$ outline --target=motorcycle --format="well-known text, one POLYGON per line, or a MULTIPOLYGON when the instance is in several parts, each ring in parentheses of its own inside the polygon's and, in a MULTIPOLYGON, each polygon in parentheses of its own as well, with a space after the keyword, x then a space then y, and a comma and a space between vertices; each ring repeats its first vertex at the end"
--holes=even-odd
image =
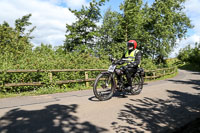
POLYGON ((125 74, 118 68, 121 64, 128 63, 129 61, 129 60, 125 58, 123 59, 117 60, 111 57, 110 56, 110 60, 112 63, 108 69, 108 71, 102 72, 97 76, 94 83, 93 90, 95 96, 98 100, 103 101, 110 99, 116 91, 125 93, 129 93, 133 95, 137 95, 140 94, 143 88, 144 78, 145 74, 143 68, 137 68, 137 72, 131 76, 132 85, 132 89, 129 91, 128 92, 125 88, 127 87, 127 82, 125 74), (117 78, 117 75, 121 75, 121 79, 117 78))

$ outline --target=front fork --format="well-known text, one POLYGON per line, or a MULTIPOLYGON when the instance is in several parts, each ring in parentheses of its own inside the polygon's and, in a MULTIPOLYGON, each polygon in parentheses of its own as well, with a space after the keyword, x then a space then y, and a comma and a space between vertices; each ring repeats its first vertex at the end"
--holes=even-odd
POLYGON ((113 86, 115 90, 117 86, 116 84, 115 77, 115 73, 113 71, 113 73, 106 71, 107 72, 102 72, 102 74, 106 74, 110 76, 109 77, 107 81, 105 83, 106 88, 109 84, 108 82, 110 81, 111 83, 112 81, 111 85, 112 83, 112 88, 113 86))

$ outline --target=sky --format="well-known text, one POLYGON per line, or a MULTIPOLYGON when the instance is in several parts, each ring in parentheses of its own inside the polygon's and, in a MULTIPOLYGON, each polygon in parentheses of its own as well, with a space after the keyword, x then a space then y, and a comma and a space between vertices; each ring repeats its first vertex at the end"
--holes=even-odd
MULTIPOLYGON (((32 24, 32 26, 36 26, 36 28, 31 35, 35 37, 31 42, 36 46, 40 46, 41 43, 48 44, 52 44, 53 46, 57 46, 62 45, 64 40, 65 40, 66 24, 72 24, 75 20, 75 16, 70 12, 68 8, 75 9, 81 9, 82 5, 88 5, 91 0, 0 0, 0 23, 1 25, 4 21, 9 22, 10 26, 14 27, 14 23, 16 19, 21 18, 21 17, 30 13, 32 14, 30 21, 32 24)), ((177 40, 178 44, 179 44, 170 55, 170 57, 174 57, 178 53, 179 49, 184 47, 188 44, 193 44, 200 41, 200 9, 199 11, 200 0, 186 0, 185 7, 185 12, 191 20, 194 27, 193 29, 189 30, 187 34, 187 38, 182 40, 177 40)), ((110 6, 112 11, 120 11, 119 7, 123 0, 108 0, 102 8, 101 6, 101 10, 102 16, 110 6)), ((154 0, 144 0, 144 2, 148 2, 151 5, 154 0)))

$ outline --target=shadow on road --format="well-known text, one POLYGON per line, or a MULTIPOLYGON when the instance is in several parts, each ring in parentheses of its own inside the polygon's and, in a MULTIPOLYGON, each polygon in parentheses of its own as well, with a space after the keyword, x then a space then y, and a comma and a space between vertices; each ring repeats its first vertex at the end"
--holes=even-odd
POLYGON ((68 106, 64 105, 54 104, 55 105, 50 105, 45 108, 46 109, 36 110, 30 110, 32 111, 16 109, 11 110, 4 115, 4 116, 0 118, 0 132, 3 133, 41 133, 39 132, 46 133, 62 133, 66 132, 69 133, 73 133, 94 132, 99 133, 107 131, 107 129, 99 127, 96 126, 87 121, 83 122, 79 122, 79 118, 75 115, 78 105, 74 104, 68 106))
MULTIPOLYGON (((128 97, 128 94, 122 93, 122 92, 116 92, 113 94, 113 96, 112 96, 111 99, 112 97, 117 97, 117 98, 127 98, 128 97)), ((95 96, 93 96, 88 98, 89 101, 93 101, 93 102, 103 102, 97 99, 95 96)), ((130 95, 130 94, 129 94, 130 95)))
POLYGON ((200 75, 200 72, 193 72, 192 74, 196 75, 200 75))
POLYGON ((101 102, 94 96, 90 97, 89 96, 88 100, 96 102, 101 102))
POLYGON ((190 121, 196 119, 194 118, 200 117, 200 96, 198 95, 194 95, 177 91, 167 90, 167 91, 169 95, 169 99, 167 100, 156 98, 155 99, 146 97, 142 99, 133 99, 132 98, 130 103, 127 103, 124 105, 125 109, 121 110, 118 116, 118 121, 119 119, 120 123, 124 122, 124 124, 120 124, 116 121, 111 123, 112 128, 118 133, 119 132, 139 133, 147 131, 159 133, 160 132, 164 133, 162 132, 168 133, 174 131, 174 129, 183 125, 190 121))
POLYGON ((190 79, 189 81, 177 80, 167 80, 170 81, 180 84, 187 84, 194 85, 196 86, 191 87, 197 90, 200 90, 200 80, 196 80, 190 79))

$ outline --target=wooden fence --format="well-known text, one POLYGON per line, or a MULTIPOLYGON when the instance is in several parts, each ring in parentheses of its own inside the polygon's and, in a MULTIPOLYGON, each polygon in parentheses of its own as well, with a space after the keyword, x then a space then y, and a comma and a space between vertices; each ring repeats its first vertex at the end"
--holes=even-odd
MULTIPOLYGON (((90 86, 88 82, 95 81, 95 78, 89 78, 88 73, 90 71, 99 71, 99 73, 103 71, 107 71, 107 69, 59 69, 61 70, 55 69, 57 70, 12 70, 0 71, 0 73, 4 72, 5 73, 24 73, 41 72, 48 72, 49 76, 49 81, 53 83, 53 74, 51 73, 62 72, 84 72, 85 76, 85 78, 83 79, 69 80, 57 81, 54 83, 60 85, 63 84, 72 83, 85 82, 86 87, 90 86)), ((177 71, 177 67, 173 67, 171 68, 167 68, 152 70, 145 70, 145 74, 146 73, 144 78, 147 79, 155 79, 163 76, 172 74, 176 72, 177 71)), ((45 84, 41 82, 30 82, 28 83, 9 83, 3 84, 3 87, 10 87, 27 86, 41 86, 45 84)))

